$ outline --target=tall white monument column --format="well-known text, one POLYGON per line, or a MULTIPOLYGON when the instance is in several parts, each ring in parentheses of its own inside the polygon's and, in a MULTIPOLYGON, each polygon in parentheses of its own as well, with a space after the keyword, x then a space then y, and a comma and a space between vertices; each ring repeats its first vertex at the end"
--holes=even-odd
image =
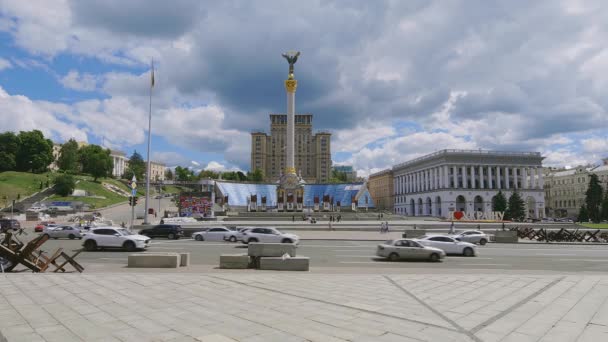
POLYGON ((297 86, 297 80, 291 78, 291 74, 289 79, 285 81, 285 85, 287 93, 287 128, 286 137, 287 141, 286 143, 287 147, 286 156, 286 168, 285 173, 296 173, 295 167, 294 156, 295 125, 295 93, 297 86))

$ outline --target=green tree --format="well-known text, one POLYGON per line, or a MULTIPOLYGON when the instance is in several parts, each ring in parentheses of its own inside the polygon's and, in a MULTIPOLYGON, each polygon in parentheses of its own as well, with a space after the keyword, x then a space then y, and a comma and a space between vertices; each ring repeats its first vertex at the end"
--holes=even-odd
POLYGON ((229 172, 223 172, 221 175, 222 179, 225 180, 238 180, 236 172, 232 171, 227 171, 229 172))
POLYGON ((168 167, 165 171, 165 179, 169 180, 173 180, 173 173, 171 169, 169 168, 168 167))
POLYGON ((109 149, 104 149, 98 145, 87 145, 79 149, 78 153, 80 162, 82 166, 82 171, 89 174, 94 177, 95 182, 98 178, 102 178, 110 176, 113 168, 113 162, 109 149))
POLYGON ((601 220, 601 208, 603 196, 603 191, 598 178, 596 174, 591 174, 590 177, 588 188, 586 192, 585 204, 587 209, 588 215, 590 220, 595 223, 599 223, 601 220))
POLYGON ((12 171, 16 169, 16 156, 18 152, 20 144, 19 139, 15 133, 11 132, 7 132, 0 134, 0 172, 5 171, 12 171))
POLYGON ((65 172, 70 173, 78 173, 79 169, 79 157, 78 152, 79 148, 77 143, 74 139, 70 139, 70 140, 62 145, 59 153, 59 157, 57 163, 59 169, 65 172))
POLYGON ((346 172, 341 172, 335 169, 333 169, 331 173, 331 176, 329 182, 332 183, 343 183, 347 182, 347 176, 346 172))
POLYGON ((41 131, 37 130, 31 131, 21 131, 18 136, 20 143, 18 151, 16 155, 16 171, 39 173, 45 172, 53 160, 52 149, 53 144, 51 140, 45 138, 41 131))
POLYGON ((201 179, 207 178, 214 179, 218 179, 220 174, 211 170, 203 170, 199 173, 198 178, 201 179))
POLYGON ((601 216, 602 220, 608 220, 608 186, 607 186, 601 208, 601 216))
POLYGON ((242 171, 237 171, 236 173, 236 177, 237 179, 235 180, 242 181, 247 181, 248 178, 247 177, 242 171))
POLYGON ((248 173, 247 177, 249 181, 254 182, 262 182, 264 179, 264 175, 262 170, 260 169, 256 169, 255 171, 251 172, 248 173))
POLYGON ((507 200, 501 190, 499 190, 499 192, 492 199, 492 211, 499 212, 505 212, 507 208, 507 200))
POLYGON ((136 151, 132 155, 129 160, 129 165, 124 175, 124 178, 131 180, 134 174, 138 180, 143 181, 145 172, 147 168, 145 163, 141 155, 136 151))
POLYGON ((187 167, 184 168, 178 165, 175 169, 175 179, 179 181, 190 181, 194 179, 194 171, 190 169, 187 167))
POLYGON ((588 212, 586 207, 587 206, 583 204, 580 209, 579 212, 577 219, 578 222, 588 222, 589 220, 588 212))
POLYGON ((68 174, 62 174, 57 176, 54 181, 56 193, 63 197, 68 196, 72 194, 75 188, 75 181, 73 176, 68 174))
POLYGON ((509 198, 508 203, 508 207, 505 213, 505 219, 509 220, 522 221, 524 220, 526 215, 525 210, 525 204, 523 200, 517 191, 514 191, 509 198))

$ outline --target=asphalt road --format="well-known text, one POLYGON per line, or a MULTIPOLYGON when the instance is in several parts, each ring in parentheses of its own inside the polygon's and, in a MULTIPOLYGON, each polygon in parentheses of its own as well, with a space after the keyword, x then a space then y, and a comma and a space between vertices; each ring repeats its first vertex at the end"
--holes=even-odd
MULTIPOLYGON (((437 263, 414 261, 390 262, 374 257, 377 242, 367 241, 346 241, 307 240, 301 241, 296 254, 311 257, 311 267, 349 268, 353 270, 358 268, 439 269, 455 269, 528 270, 567 272, 608 272, 608 246, 604 245, 591 246, 587 245, 495 244, 478 247, 478 257, 448 256, 443 262, 437 263)), ((191 265, 219 265, 219 254, 246 253, 246 246, 240 243, 208 242, 201 242, 189 239, 174 240, 154 239, 148 252, 191 252, 191 265)), ((84 264, 101 264, 126 265, 128 252, 120 251, 98 251, 94 252, 82 252, 77 259, 84 264)), ((61 246, 66 250, 80 249, 82 242, 78 240, 52 240, 44 244, 43 249, 49 252, 61 246)))

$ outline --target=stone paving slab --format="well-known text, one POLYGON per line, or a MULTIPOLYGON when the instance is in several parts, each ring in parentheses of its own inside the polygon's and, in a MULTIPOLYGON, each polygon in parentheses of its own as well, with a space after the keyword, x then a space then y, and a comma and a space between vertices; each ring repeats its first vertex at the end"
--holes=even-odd
POLYGON ((17 341, 239 341, 486 341, 608 341, 608 276, 599 275, 469 274, 304 274, 234 272, 206 274, 181 273, 17 274, 8 274, 0 277, 0 340, 17 341))

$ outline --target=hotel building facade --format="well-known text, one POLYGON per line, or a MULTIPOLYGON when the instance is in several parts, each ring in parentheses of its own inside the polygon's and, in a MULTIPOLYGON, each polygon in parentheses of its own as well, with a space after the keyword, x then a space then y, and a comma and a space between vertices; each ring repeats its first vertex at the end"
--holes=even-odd
POLYGON ((541 218, 545 216, 543 181, 542 156, 537 152, 514 152, 471 150, 442 150, 392 167, 394 182, 394 213, 403 215, 418 216, 450 217, 450 212, 460 211, 468 213, 477 212, 488 214, 492 211, 492 198, 501 190, 507 199, 515 190, 519 193, 526 205, 526 213, 528 218, 541 218))

